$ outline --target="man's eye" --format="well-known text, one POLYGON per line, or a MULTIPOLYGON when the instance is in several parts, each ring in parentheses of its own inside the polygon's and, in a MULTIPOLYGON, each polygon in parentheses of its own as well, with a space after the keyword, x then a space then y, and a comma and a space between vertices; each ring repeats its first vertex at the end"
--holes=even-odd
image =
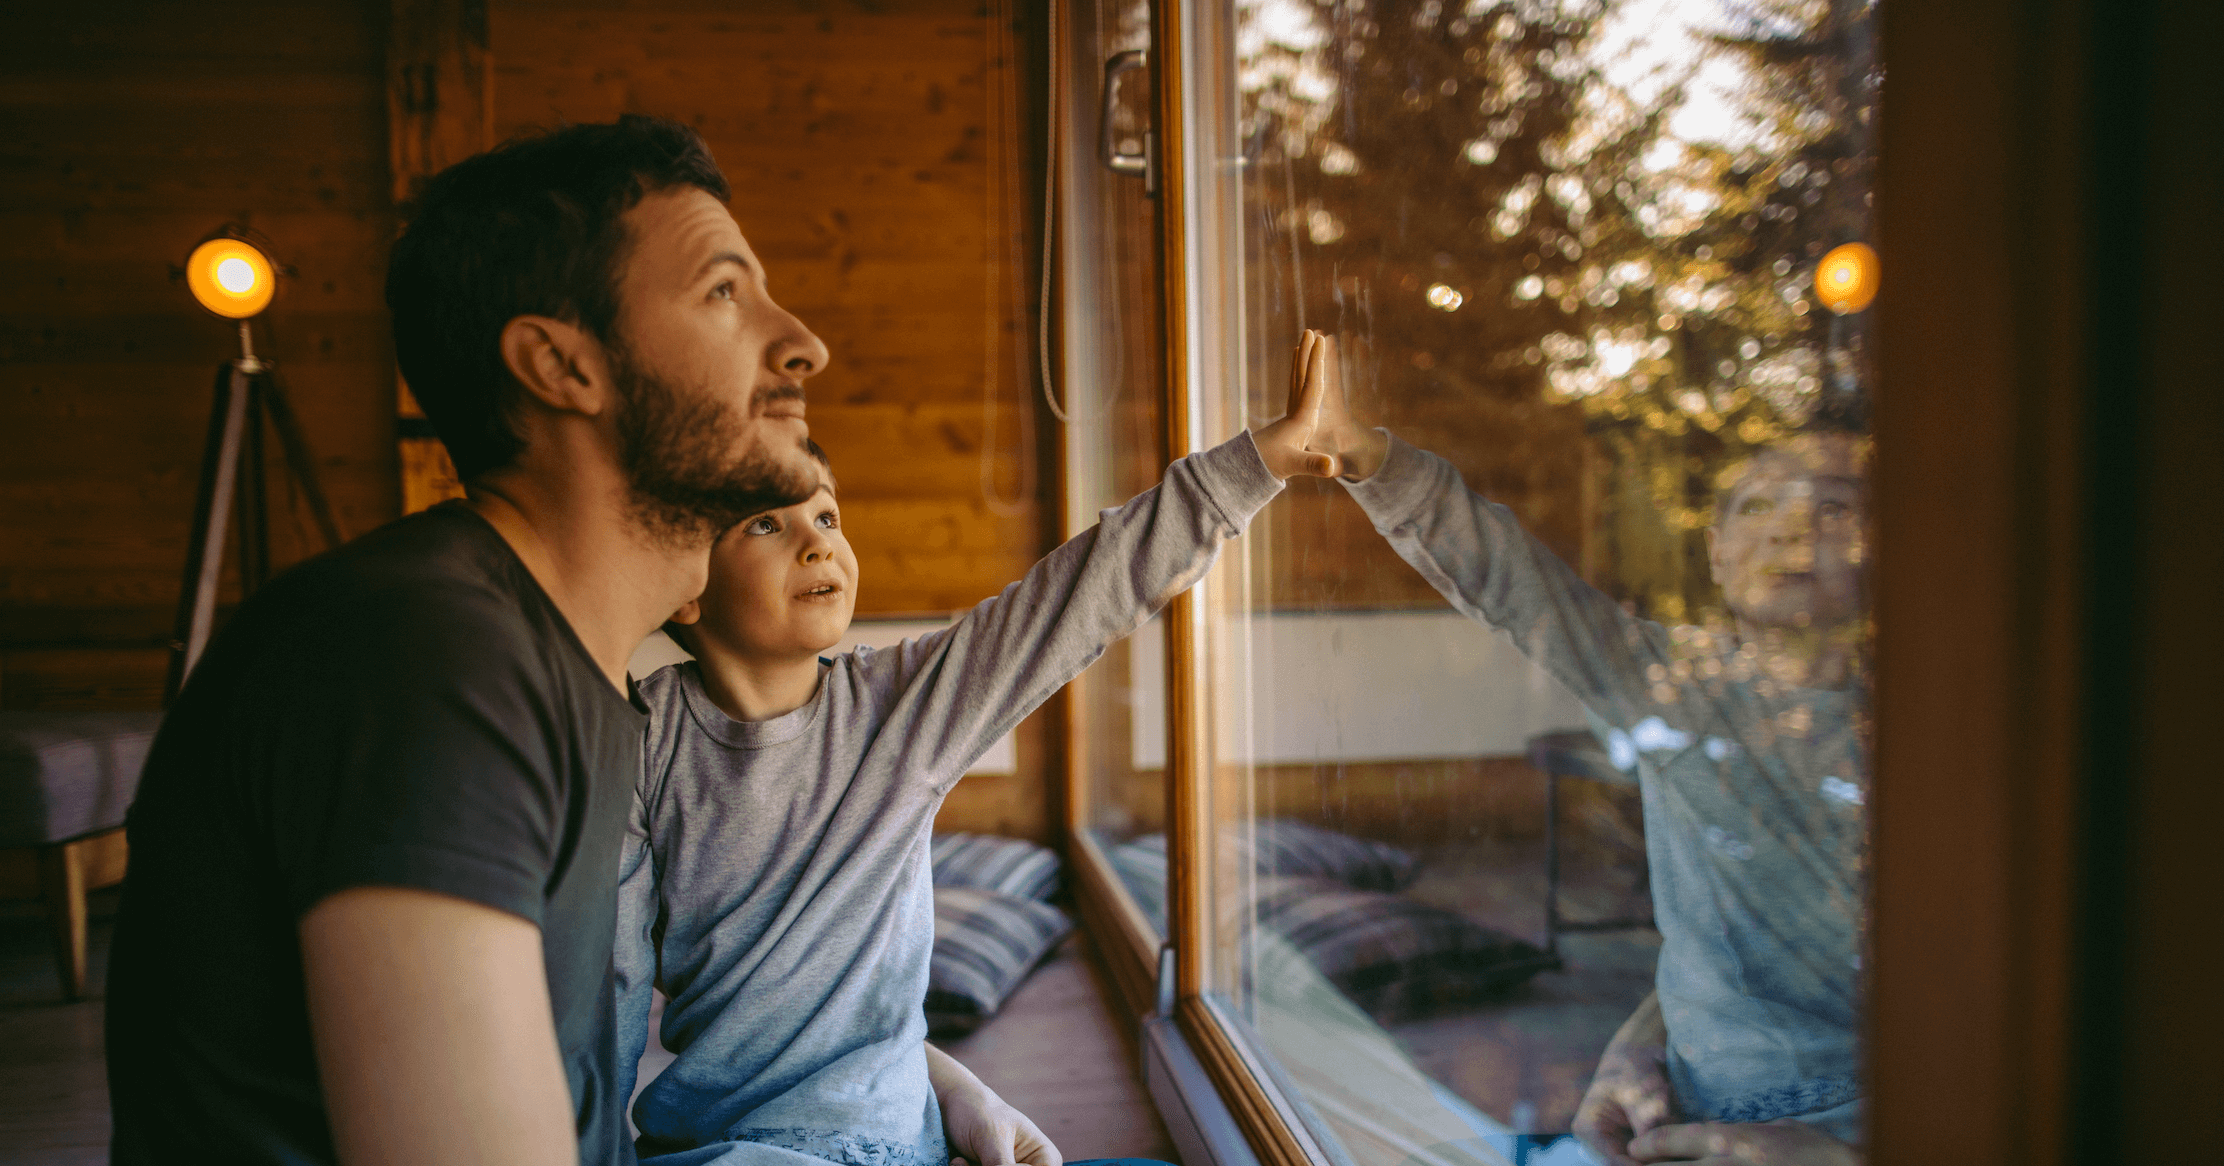
POLYGON ((1763 498, 1753 498, 1746 501, 1739 507, 1739 513, 1743 515, 1760 515, 1768 513, 1773 509, 1773 504, 1770 500, 1763 498))
POLYGON ((731 280, 718 283, 713 289, 712 294, 713 298, 731 300, 734 294, 734 284, 731 280))
POLYGON ((1837 519, 1846 517, 1850 512, 1850 507, 1842 503, 1836 502, 1825 502, 1817 506, 1817 515, 1822 518, 1837 519))

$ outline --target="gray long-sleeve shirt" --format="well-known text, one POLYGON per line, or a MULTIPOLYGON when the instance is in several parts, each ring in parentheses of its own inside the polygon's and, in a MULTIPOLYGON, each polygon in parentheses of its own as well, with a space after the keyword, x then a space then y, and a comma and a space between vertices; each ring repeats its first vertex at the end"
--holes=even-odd
POLYGON ((670 1162, 946 1166, 939 1110, 926 1074, 923 1007, 934 933, 928 840, 936 807, 976 758, 1041 702, 1204 574, 1219 549, 1281 490, 1247 433, 1171 466, 1163 483, 1114 510, 948 628, 885 650, 862 648, 823 664, 820 688, 809 704, 765 722, 734 722, 706 696, 693 661, 660 670, 639 685, 651 713, 634 820, 621 865, 618 971, 620 1061, 630 1065, 644 1047, 652 981, 669 995, 661 1036, 676 1057, 634 1105, 644 1155, 671 1154, 670 1162))
POLYGON ((1451 464, 1392 437, 1389 456, 1375 476, 1347 486, 1380 533, 1459 611, 1505 633, 1603 721, 1616 764, 1639 774, 1661 950, 1656 984, 1669 1035, 1669 1073, 1684 1114, 1694 1120, 1763 1121, 1796 1116, 1850 1142, 1859 1138, 1860 925, 1864 899, 1866 765, 1850 692, 1792 687, 1772 682, 1752 648, 1701 628, 1668 628, 1630 616, 1520 528, 1510 511, 1470 491, 1451 464))

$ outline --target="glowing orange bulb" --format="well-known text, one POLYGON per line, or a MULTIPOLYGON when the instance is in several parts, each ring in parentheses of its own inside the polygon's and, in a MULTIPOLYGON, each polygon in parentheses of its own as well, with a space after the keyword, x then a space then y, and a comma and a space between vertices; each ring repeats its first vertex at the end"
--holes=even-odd
POLYGON ((186 263, 187 285, 197 301, 213 313, 227 318, 244 319, 257 315, 269 305, 275 290, 274 270, 269 260, 255 247, 239 239, 221 237, 204 242, 196 248, 186 263))
POLYGON ((1876 252, 1866 244, 1855 242, 1840 245, 1826 254, 1816 268, 1815 283, 1817 297, 1823 305, 1836 314, 1849 315, 1866 309, 1876 298, 1880 281, 1880 263, 1876 252))

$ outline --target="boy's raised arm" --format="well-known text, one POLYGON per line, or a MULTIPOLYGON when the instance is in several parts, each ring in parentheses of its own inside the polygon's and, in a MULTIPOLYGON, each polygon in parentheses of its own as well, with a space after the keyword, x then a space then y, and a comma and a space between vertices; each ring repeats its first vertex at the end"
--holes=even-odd
POLYGON ((1441 458, 1404 443, 1383 430, 1360 426, 1347 409, 1334 342, 1324 339, 1308 371, 1322 382, 1307 398, 1319 402, 1311 444, 1336 456, 1348 491, 1395 550, 1462 614, 1510 634, 1522 651, 1596 711, 1627 724, 1656 709, 1645 694, 1647 666, 1668 661, 1668 645, 1662 628, 1629 615, 1522 528, 1510 510, 1469 489, 1457 469, 1441 458))
POLYGON ((1324 383, 1302 371, 1320 359, 1320 338, 1310 333, 1297 354, 1290 413, 1282 419, 1172 464, 1161 484, 1100 515, 1098 524, 1062 545, 995 597, 982 602, 949 629, 867 656, 864 666, 896 690, 889 726, 903 731, 882 734, 883 747, 902 750, 901 764, 946 784, 954 781, 989 745, 1101 655, 1109 644, 1136 631, 1178 594, 1202 579, 1225 541, 1238 536, 1292 475, 1332 475, 1339 464, 1333 455, 1309 447, 1325 402, 1324 383))

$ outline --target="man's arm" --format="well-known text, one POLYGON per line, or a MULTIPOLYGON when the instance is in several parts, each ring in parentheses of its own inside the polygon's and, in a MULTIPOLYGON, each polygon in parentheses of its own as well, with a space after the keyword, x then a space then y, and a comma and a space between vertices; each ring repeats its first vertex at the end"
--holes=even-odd
POLYGON ((518 916, 447 895, 401 888, 365 887, 335 893, 309 909, 300 925, 308 1010, 336 1152, 344 1166, 427 1166, 440 1163, 521 1164, 575 1163, 578 1155, 572 1101, 556 1038, 538 927, 518 916))
POLYGON ((1062 1154, 1029 1118, 1002 1100, 963 1065, 930 1043, 925 1046, 930 1080, 943 1114, 946 1134, 954 1166, 961 1161, 983 1166, 1063 1166, 1062 1154))

